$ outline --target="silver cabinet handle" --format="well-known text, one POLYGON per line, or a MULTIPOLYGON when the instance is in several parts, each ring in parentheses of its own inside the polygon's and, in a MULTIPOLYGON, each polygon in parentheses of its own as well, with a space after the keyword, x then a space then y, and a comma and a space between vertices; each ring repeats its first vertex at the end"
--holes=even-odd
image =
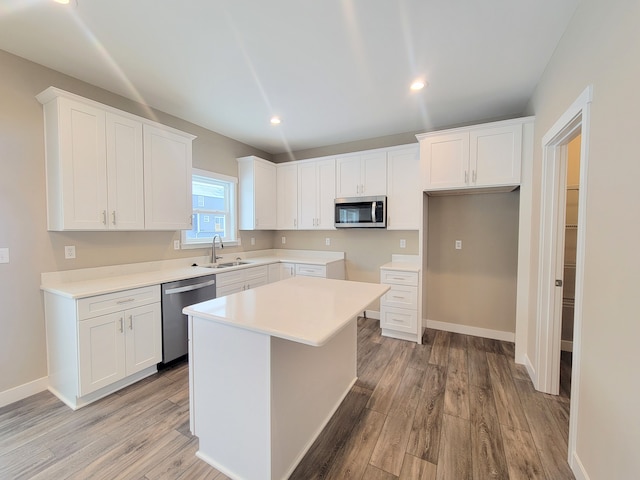
POLYGON ((132 330, 132 315, 129 315, 129 329, 132 330))
POLYGON ((468 171, 465 170, 465 175, 464 179, 465 177, 464 183, 467 184, 468 182, 468 171))
POLYGON ((472 182, 475 184, 477 180, 477 175, 476 170, 473 170, 472 173, 472 182))
POLYGON ((112 221, 113 225, 116 225, 116 213, 115 209, 112 213, 112 221))
POLYGON ((106 225, 107 225, 107 221, 106 216, 107 213, 106 210, 103 210, 102 214, 103 220, 103 224, 106 225))
POLYGON ((120 322, 120 326, 119 329, 120 333, 123 333, 124 331, 123 319, 124 318, 120 317, 119 322, 120 322))
POLYGON ((116 303, 119 304, 129 303, 135 301, 135 298, 128 298, 126 299, 117 301, 116 303))

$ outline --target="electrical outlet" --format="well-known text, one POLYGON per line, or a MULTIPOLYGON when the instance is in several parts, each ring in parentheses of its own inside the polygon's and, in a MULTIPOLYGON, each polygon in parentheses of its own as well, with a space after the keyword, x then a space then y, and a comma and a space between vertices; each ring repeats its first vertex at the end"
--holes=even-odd
POLYGON ((174 240, 173 245, 174 250, 179 250, 180 248, 180 240, 174 240))
POLYGON ((255 244, 255 237, 251 237, 251 238, 250 242, 253 247, 255 244))
POLYGON ((76 253, 75 246, 66 246, 64 247, 65 259, 75 259, 76 257, 76 253))
POLYGON ((404 239, 400 239, 400 248, 406 248, 406 240, 404 239))
POLYGON ((326 246, 330 246, 331 245, 331 241, 330 237, 326 237, 325 240, 325 244, 326 246))
POLYGON ((283 245, 286 244, 286 237, 284 236, 281 237, 281 242, 283 245))
POLYGON ((462 240, 456 240, 455 243, 455 249, 457 250, 461 250, 462 248, 462 240))
POLYGON ((5 263, 9 263, 9 248, 0 248, 0 264, 5 263))

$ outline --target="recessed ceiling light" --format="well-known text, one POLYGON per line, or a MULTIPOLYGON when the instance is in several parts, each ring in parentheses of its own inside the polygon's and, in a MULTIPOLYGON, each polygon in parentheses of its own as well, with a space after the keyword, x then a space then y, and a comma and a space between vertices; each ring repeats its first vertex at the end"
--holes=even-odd
POLYGON ((57 3, 64 4, 69 4, 70 2, 70 0, 53 0, 57 3))
POLYGON ((416 80, 410 85, 411 90, 416 91, 418 91, 424 88, 427 84, 424 80, 418 79, 420 80, 416 80))
POLYGON ((273 125, 278 125, 282 122, 281 121, 280 117, 276 116, 274 116, 270 119, 270 123, 273 125))

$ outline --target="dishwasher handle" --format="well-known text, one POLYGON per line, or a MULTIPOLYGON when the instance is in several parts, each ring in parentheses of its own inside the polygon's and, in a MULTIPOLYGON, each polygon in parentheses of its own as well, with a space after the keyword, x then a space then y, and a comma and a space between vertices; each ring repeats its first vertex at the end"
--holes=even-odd
POLYGON ((209 281, 201 283, 180 287, 166 289, 164 293, 166 294, 170 294, 186 292, 195 290, 209 286, 215 285, 215 279, 209 281))

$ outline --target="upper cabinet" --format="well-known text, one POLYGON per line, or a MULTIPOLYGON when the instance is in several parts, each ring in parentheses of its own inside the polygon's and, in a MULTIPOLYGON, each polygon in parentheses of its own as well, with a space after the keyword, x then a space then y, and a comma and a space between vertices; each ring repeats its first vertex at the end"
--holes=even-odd
POLYGON ((336 195, 336 181, 335 158, 316 160, 299 162, 298 169, 298 209, 299 215, 298 229, 314 230, 312 229, 327 230, 334 229, 334 202, 336 195))
POLYGON ((531 117, 449 130, 433 132, 417 135, 420 145, 420 153, 423 172, 423 189, 433 194, 454 192, 463 193, 467 189, 469 194, 475 191, 501 190, 508 191, 517 188, 520 182, 523 124, 532 122, 531 117))
POLYGON ((275 230, 277 226, 277 196, 276 192, 277 178, 276 165, 272 163, 255 156, 237 158, 238 164, 239 194, 239 230, 275 230))
POLYGON ((45 130, 48 229, 57 231, 68 230, 173 230, 190 228, 191 212, 191 144, 194 136, 118 110, 58 89, 51 87, 36 96, 44 107, 45 130), (161 135, 166 140, 157 140, 161 135))
POLYGON ((277 230, 290 230, 298 228, 298 165, 294 163, 277 164, 277 230))
POLYGON ((419 148, 417 144, 395 149, 390 149, 387 153, 387 230, 417 230, 421 227, 422 197, 423 193, 420 184, 420 165, 419 148))
POLYGON ((387 195, 387 190, 386 171, 387 167, 386 160, 386 152, 382 150, 353 155, 343 156, 337 158, 336 163, 336 197, 342 198, 347 197, 368 196, 387 195))

